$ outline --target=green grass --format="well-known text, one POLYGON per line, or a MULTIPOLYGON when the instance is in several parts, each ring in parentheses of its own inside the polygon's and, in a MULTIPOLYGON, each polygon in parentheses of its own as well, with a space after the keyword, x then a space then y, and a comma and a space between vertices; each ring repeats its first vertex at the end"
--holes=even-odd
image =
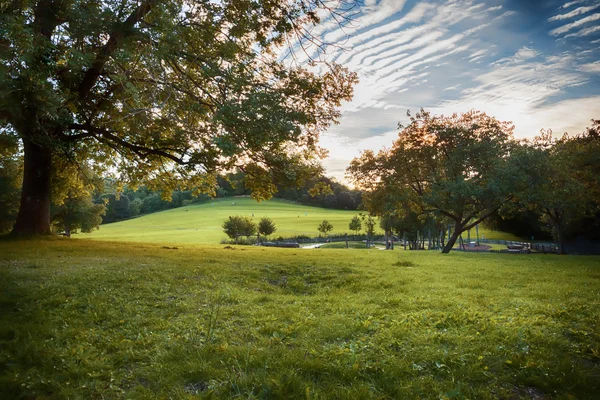
MULTIPOLYGON (((320 235, 316 227, 326 218, 334 227, 332 234, 349 232, 348 227, 350 221, 357 211, 334 210, 308 206, 275 199, 259 203, 247 197, 234 197, 215 200, 204 204, 187 206, 147 215, 125 221, 103 225, 91 234, 80 234, 73 237, 102 240, 183 244, 216 244, 227 238, 220 226, 229 215, 254 215, 254 220, 258 222, 263 215, 274 220, 278 230, 270 238, 289 237, 304 234, 312 237, 320 235)), ((487 238, 518 240, 514 235, 494 231, 480 230, 487 238)))
POLYGON ((200 247, 65 240, 0 242, 0 399, 98 399, 197 398, 366 399, 459 398, 482 399, 595 399, 600 390, 600 257, 542 255, 477 254, 397 251, 317 250, 211 246, 200 247))

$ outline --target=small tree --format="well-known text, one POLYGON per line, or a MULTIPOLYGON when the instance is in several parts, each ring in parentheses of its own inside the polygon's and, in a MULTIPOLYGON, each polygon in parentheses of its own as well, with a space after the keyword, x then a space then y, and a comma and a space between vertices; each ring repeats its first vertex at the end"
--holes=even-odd
POLYGON ((370 241, 373 236, 374 236, 375 230, 376 220, 370 215, 368 215, 365 220, 365 227, 367 235, 367 248, 371 247, 370 246, 370 241))
POLYGON ((362 228, 362 226, 361 219, 358 217, 360 216, 355 215, 350 222, 349 227, 350 230, 354 231, 357 236, 359 232, 362 228))
POLYGON ((257 227, 255 223, 248 217, 244 216, 229 216, 227 220, 225 220, 222 226, 224 231, 227 235, 229 237, 237 240, 238 236, 250 236, 255 235, 257 231, 257 227))
POLYGON ((325 235, 329 233, 333 228, 332 224, 327 221, 328 220, 323 220, 319 226, 318 229, 318 231, 325 235))
POLYGON ((264 217, 260 219, 258 226, 258 233, 264 236, 268 236, 274 233, 277 229, 274 223, 271 219, 267 217, 264 217))

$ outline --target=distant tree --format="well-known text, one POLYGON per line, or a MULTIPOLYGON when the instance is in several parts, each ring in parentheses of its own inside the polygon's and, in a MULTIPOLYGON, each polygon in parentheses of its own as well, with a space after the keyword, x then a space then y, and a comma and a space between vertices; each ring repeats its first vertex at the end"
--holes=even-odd
MULTIPOLYGON (((118 221, 125 220, 131 217, 130 201, 128 197, 124 195, 120 194, 106 194, 101 197, 102 202, 106 205, 106 213, 102 219, 104 223, 109 223, 118 221)), ((145 199, 151 198, 153 196, 150 196, 145 199)))
POLYGON ((394 231, 398 224, 398 217, 393 214, 384 214, 380 216, 379 221, 380 228, 384 231, 386 238, 387 239, 392 236, 394 231))
POLYGON ((252 219, 246 216, 229 216, 227 220, 224 221, 222 227, 227 236, 233 239, 237 239, 238 236, 249 236, 257 234, 257 228, 256 224, 252 220, 252 219))
POLYGON ((87 192, 82 192, 66 199, 59 205, 53 204, 51 209, 52 213, 52 223, 56 230, 64 232, 68 236, 79 228, 83 232, 90 232, 98 227, 102 222, 102 216, 106 213, 106 208, 104 204, 97 204, 93 203, 91 195, 87 192))
POLYGON ((528 156, 529 166, 527 173, 532 175, 536 179, 528 192, 520 199, 528 208, 542 214, 542 220, 552 227, 552 232, 559 245, 560 254, 566 254, 565 246, 569 225, 582 218, 594 218, 600 209, 600 151, 600 138, 596 133, 600 125, 600 121, 593 121, 593 125, 583 134, 571 137, 565 134, 561 139, 554 138, 551 131, 544 131, 530 143, 528 156))
POLYGON ((129 207, 129 211, 130 217, 135 217, 139 215, 141 211, 143 204, 143 200, 139 198, 135 198, 132 200, 130 200, 129 207))
POLYGON ((259 234, 260 234, 267 237, 272 234, 276 231, 276 227, 274 223, 271 219, 267 217, 264 217, 260 219, 258 226, 258 230, 259 234))
POLYGON ((359 232, 362 228, 362 224, 361 220, 359 216, 355 215, 351 220, 349 225, 349 229, 355 232, 355 233, 357 236, 359 232))
POLYGON ((351 194, 347 191, 341 191, 337 196, 337 204, 339 208, 343 209, 352 210, 356 209, 356 205, 355 204, 354 199, 351 194))
POLYGON ((406 206, 418 214, 434 212, 451 220, 454 226, 454 231, 441 252, 448 253, 453 247, 460 234, 483 221, 527 187, 527 176, 521 172, 527 167, 519 164, 518 158, 510 157, 519 144, 512 138, 513 125, 507 122, 501 122, 478 111, 446 117, 436 116, 421 110, 401 132, 391 149, 385 149, 376 154, 371 151, 364 152, 361 157, 353 160, 347 171, 352 180, 365 191, 363 201, 369 211, 377 215, 383 215, 381 210, 393 211, 406 206), (386 207, 381 209, 381 199, 385 199, 386 207))
POLYGON ((370 247, 370 244, 371 240, 375 233, 375 229, 376 223, 375 219, 370 215, 365 216, 364 214, 362 215, 365 225, 365 229, 367 236, 367 247, 370 247))
POLYGON ((318 231, 325 235, 326 235, 331 231, 333 230, 333 225, 326 220, 323 220, 318 227, 318 231))

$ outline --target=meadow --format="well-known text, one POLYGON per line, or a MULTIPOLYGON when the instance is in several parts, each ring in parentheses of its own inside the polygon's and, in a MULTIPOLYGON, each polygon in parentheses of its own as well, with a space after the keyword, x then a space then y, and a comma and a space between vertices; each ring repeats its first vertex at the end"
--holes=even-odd
POLYGON ((306 399, 521 399, 595 399, 600 391, 600 257, 542 255, 480 254, 342 249, 284 249, 217 245, 191 246, 58 239, 23 241, 0 240, 0 399, 101 399, 193 398, 306 399))
MULTIPOLYGON (((74 237, 87 239, 180 244, 217 244, 228 237, 223 233, 222 224, 230 215, 239 215, 251 217, 257 222, 263 217, 270 217, 278 228, 272 238, 304 235, 315 237, 319 235, 317 227, 326 218, 333 226, 332 234, 353 233, 347 228, 351 220, 359 211, 337 210, 306 206, 283 200, 275 199, 259 203, 248 197, 230 197, 217 199, 211 202, 187 206, 146 215, 133 219, 114 223, 101 225, 99 230, 87 234, 74 235, 74 237)), ((509 240, 520 240, 516 236, 502 232, 480 229, 480 235, 490 238, 509 240)), ((470 234, 475 238, 475 229, 470 234)), ((382 234, 381 229, 377 228, 377 233, 382 234)))

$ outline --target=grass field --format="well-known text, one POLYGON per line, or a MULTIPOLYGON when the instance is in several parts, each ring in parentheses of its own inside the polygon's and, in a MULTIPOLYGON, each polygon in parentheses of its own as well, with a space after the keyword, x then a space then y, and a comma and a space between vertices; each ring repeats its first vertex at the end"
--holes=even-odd
MULTIPOLYGON (((227 238, 222 229, 221 225, 228 216, 235 215, 252 216, 257 223, 264 216, 272 218, 278 229, 272 237, 289 237, 299 235, 318 236, 317 226, 326 218, 333 226, 332 234, 349 232, 348 227, 350 221, 358 212, 354 211, 336 210, 305 206, 276 199, 259 203, 247 197, 236 197, 234 198, 217 199, 209 203, 178 208, 151 214, 125 221, 103 225, 91 234, 80 234, 73 237, 92 239, 141 242, 192 244, 216 244, 227 238)), ((518 240, 515 236, 500 232, 479 230, 487 238, 518 240)))
POLYGON ((211 246, 203 247, 65 240, 0 241, 0 399, 146 399, 150 398, 411 399, 467 398, 472 399, 596 399, 600 389, 600 257, 542 255, 477 254, 397 251, 317 250, 211 246))

